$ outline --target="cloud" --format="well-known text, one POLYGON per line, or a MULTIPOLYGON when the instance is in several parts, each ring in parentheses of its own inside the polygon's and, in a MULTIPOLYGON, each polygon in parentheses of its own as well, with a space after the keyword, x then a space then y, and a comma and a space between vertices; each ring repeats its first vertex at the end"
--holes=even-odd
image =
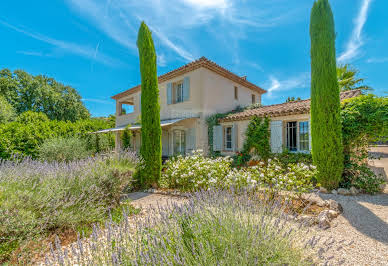
POLYGON ((293 90, 293 89, 302 88, 307 88, 309 85, 310 81, 310 77, 309 73, 303 73, 299 75, 298 76, 283 80, 279 80, 279 79, 272 75, 269 78, 269 82, 267 82, 267 88, 268 93, 267 93, 269 97, 272 97, 274 93, 293 90))
POLYGON ((367 61, 367 63, 383 63, 388 62, 388 57, 382 57, 380 58, 369 58, 367 61))
POLYGON ((92 98, 83 98, 82 101, 85 102, 90 102, 104 104, 114 104, 114 103, 113 99, 112 101, 100 99, 92 98))
MULTIPOLYGON (((4 21, 0 20, 0 24, 8 28, 37 40, 44 42, 62 50, 82 57, 96 61, 109 66, 114 66, 121 65, 121 62, 106 55, 101 53, 97 56, 97 49, 90 46, 80 45, 76 43, 55 39, 35 32, 28 31, 22 27, 15 26, 8 23, 4 21)), ((28 55, 32 55, 31 51, 28 55)), ((38 55, 38 52, 33 55, 38 55)))
POLYGON ((41 52, 31 51, 17 51, 18 54, 22 54, 30 56, 39 56, 37 57, 47 56, 41 52))
POLYGON ((222 48, 238 62, 239 41, 249 36, 248 31, 257 31, 274 27, 291 19, 295 20, 295 16, 287 16, 296 9, 291 9, 282 4, 289 2, 285 0, 276 0, 280 7, 274 12, 272 0, 264 0, 253 6, 246 1, 236 0, 171 0, 167 1, 155 0, 130 1, 124 0, 107 1, 102 0, 66 0, 69 7, 87 20, 94 26, 119 44, 125 47, 130 52, 137 56, 136 40, 137 36, 137 31, 141 21, 145 21, 152 31, 158 55, 163 53, 166 59, 178 56, 181 60, 186 62, 202 56, 203 45, 222 48))
POLYGON ((362 4, 359 12, 355 20, 354 25, 355 23, 354 28, 350 39, 348 43, 347 44, 346 50, 339 56, 338 61, 342 63, 343 62, 348 61, 354 58, 359 55, 360 51, 360 49, 364 44, 362 33, 363 28, 367 20, 368 15, 368 11, 372 0, 362 0, 362 4))
POLYGON ((158 66, 165 67, 167 64, 166 59, 164 54, 161 54, 157 55, 157 62, 158 66))

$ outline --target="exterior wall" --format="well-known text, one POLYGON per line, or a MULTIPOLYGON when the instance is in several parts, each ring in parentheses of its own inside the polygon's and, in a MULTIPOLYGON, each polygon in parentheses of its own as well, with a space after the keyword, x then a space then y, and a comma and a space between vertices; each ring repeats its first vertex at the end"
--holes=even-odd
MULTIPOLYGON (((196 148, 203 150, 206 154, 208 150, 208 132, 206 119, 209 115, 231 111, 239 106, 249 106, 252 102, 252 94, 254 94, 256 99, 256 103, 261 103, 261 94, 234 82, 205 68, 200 68, 193 71, 159 84, 161 113, 161 120, 189 117, 198 117, 195 123, 196 131, 196 148), (182 80, 186 77, 190 77, 190 96, 188 101, 174 104, 167 104, 167 84, 177 82, 182 80), (236 100, 234 96, 234 89, 235 85, 238 89, 238 99, 236 100)), ((135 123, 139 119, 141 112, 140 106, 141 96, 141 92, 139 91, 121 99, 117 102, 124 102, 129 101, 134 103, 134 112, 120 116, 121 111, 121 104, 116 104, 116 126, 121 126, 135 123)), ((179 123, 179 125, 188 128, 192 126, 179 123)))
MULTIPOLYGON (((225 122, 219 124, 223 126, 233 125, 237 125, 237 148, 240 152, 242 150, 245 140, 245 132, 247 128, 250 121, 251 120, 239 120, 241 121, 225 122)), ((299 122, 302 121, 306 121, 310 119, 310 114, 299 114, 297 115, 293 115, 277 117, 270 118, 271 120, 276 121, 282 121, 283 123, 283 132, 282 136, 283 136, 282 142, 285 147, 286 140, 285 123, 291 121, 295 121, 299 122)), ((221 154, 226 156, 227 155, 233 155, 234 153, 235 152, 226 151, 222 151, 221 154)), ((298 127, 297 134, 298 136, 299 134, 299 129, 298 127)))

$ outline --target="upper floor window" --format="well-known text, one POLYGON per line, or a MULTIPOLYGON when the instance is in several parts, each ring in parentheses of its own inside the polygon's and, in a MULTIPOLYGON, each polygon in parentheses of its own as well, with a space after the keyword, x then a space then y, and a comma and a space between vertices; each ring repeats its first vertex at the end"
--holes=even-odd
POLYGON ((188 77, 184 77, 184 79, 177 82, 167 84, 167 104, 171 104, 180 103, 186 101, 188 101, 190 97, 190 78, 188 77))
POLYGON ((256 102, 256 98, 254 94, 251 95, 252 100, 252 104, 255 104, 256 102))
POLYGON ((225 127, 224 128, 224 150, 232 150, 232 126, 227 126, 225 127))
POLYGON ((236 85, 234 88, 234 99, 237 100, 238 100, 238 88, 236 85))
POLYGON ((174 83, 173 88, 173 103, 178 103, 183 102, 183 81, 178 81, 180 82, 174 83))

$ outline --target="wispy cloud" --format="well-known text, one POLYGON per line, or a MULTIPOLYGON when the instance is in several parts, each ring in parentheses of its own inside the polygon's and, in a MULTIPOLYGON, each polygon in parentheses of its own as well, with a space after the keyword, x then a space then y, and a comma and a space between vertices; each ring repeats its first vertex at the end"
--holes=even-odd
POLYGON ((354 28, 350 39, 348 43, 347 42, 346 50, 339 56, 338 61, 341 62, 341 63, 352 59, 359 55, 360 51, 360 48, 364 45, 364 41, 362 33, 363 28, 367 20, 368 15, 368 11, 372 0, 362 0, 362 4, 359 12, 354 22, 354 28))
POLYGON ((90 98, 83 98, 82 101, 85 102, 90 102, 104 104, 114 104, 114 103, 113 99, 112 101, 102 99, 90 98))
POLYGON ((18 54, 21 54, 31 56, 36 56, 40 57, 45 56, 45 54, 41 52, 33 51, 17 51, 18 54))
POLYGON ((382 57, 380 58, 369 58, 367 61, 367 63, 383 63, 388 62, 388 57, 382 57))
POLYGON ((178 56, 184 61, 190 61, 203 55, 202 47, 199 43, 200 36, 210 36, 208 45, 222 47, 226 53, 231 54, 234 61, 238 62, 237 54, 239 49, 239 41, 247 37, 250 30, 255 31, 272 28, 289 19, 287 15, 294 11, 283 6, 288 0, 276 0, 280 7, 274 12, 272 0, 264 0, 253 6, 246 1, 234 0, 171 0, 167 1, 153 0, 132 1, 122 0, 109 1, 99 0, 66 0, 70 8, 88 20, 93 25, 115 41, 125 47, 133 54, 137 54, 136 39, 140 21, 144 20, 153 32, 157 53, 164 53, 165 59, 178 56))
POLYGON ((289 79, 280 80, 274 76, 272 75, 270 76, 266 86, 268 93, 267 93, 269 97, 273 97, 276 93, 280 92, 289 91, 294 89, 303 88, 307 88, 309 85, 310 81, 310 77, 309 73, 303 73, 295 77, 287 78, 289 79))
MULTIPOLYGON (((4 21, 0 19, 0 25, 2 25, 17 32, 21 33, 32 38, 43 42, 51 45, 57 48, 67 52, 73 54, 107 65, 112 66, 122 65, 121 62, 111 57, 101 53, 97 56, 96 48, 89 46, 81 45, 76 43, 55 39, 36 32, 29 31, 19 26, 15 26, 4 21)), ((37 53, 33 54, 37 56, 39 52, 35 52, 37 53)), ((31 52, 29 55, 33 55, 31 52)))

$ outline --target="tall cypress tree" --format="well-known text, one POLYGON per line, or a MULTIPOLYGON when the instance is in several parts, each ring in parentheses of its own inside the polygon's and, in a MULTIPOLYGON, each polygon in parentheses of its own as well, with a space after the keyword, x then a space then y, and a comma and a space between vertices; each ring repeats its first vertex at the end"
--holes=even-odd
POLYGON ((340 103, 339 88, 336 73, 335 34, 333 15, 328 0, 317 0, 314 3, 311 13, 310 29, 311 47, 311 123, 312 145, 312 152, 313 160, 319 172, 317 180, 320 184, 329 189, 337 188, 343 171, 343 151, 342 136, 340 114, 340 103))
POLYGON ((151 32, 145 23, 142 21, 138 34, 137 44, 139 52, 141 79, 141 123, 142 127, 141 132, 142 141, 141 145, 140 152, 145 164, 140 174, 140 180, 141 184, 147 186, 154 185, 159 179, 161 172, 161 157, 162 151, 160 117, 159 93, 155 50, 151 32))

